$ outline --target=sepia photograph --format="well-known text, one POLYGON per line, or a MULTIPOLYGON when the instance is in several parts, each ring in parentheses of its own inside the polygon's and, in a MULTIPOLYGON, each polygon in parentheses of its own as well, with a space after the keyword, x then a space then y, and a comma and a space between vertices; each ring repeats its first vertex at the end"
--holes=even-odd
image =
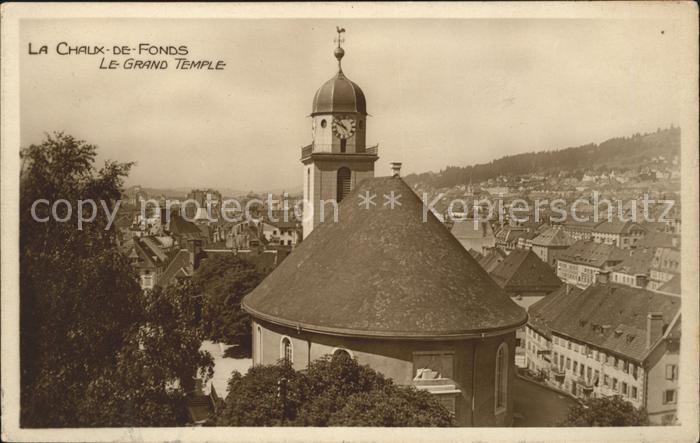
POLYGON ((343 3, 2 4, 2 11, 2 440, 11 441, 697 441, 699 420, 698 237, 698 8, 694 2, 343 3))

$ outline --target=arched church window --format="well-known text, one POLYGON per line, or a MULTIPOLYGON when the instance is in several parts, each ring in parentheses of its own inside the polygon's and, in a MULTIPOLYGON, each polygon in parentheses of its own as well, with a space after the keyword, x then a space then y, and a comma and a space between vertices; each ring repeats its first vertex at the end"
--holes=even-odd
POLYGON ((499 347, 496 354, 495 377, 495 413, 499 413, 506 409, 507 390, 508 380, 508 347, 506 343, 502 343, 499 347))
POLYGON ((352 356, 351 356, 350 352, 345 349, 339 348, 338 348, 334 350, 332 357, 334 359, 345 359, 352 360, 352 356))
POLYGON ((280 358, 282 358, 289 363, 293 363, 293 350, 291 340, 287 337, 283 337, 281 341, 280 358))
POLYGON ((337 172, 337 196, 336 200, 339 204, 350 192, 351 188, 351 173, 349 169, 345 167, 341 167, 337 172))
POLYGON ((260 326, 256 326, 256 343, 257 345, 255 350, 256 356, 256 360, 258 364, 262 364, 263 359, 262 356, 262 330, 260 326))
POLYGON ((322 119, 321 122, 321 126, 322 128, 326 128, 327 124, 326 120, 324 119, 322 119))

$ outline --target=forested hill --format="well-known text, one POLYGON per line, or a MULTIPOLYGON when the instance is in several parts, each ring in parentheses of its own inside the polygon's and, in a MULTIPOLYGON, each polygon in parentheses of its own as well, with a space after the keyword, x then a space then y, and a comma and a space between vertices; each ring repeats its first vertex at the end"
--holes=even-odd
POLYGON ((411 185, 419 183, 437 188, 453 187, 470 181, 477 183, 502 176, 513 176, 531 174, 542 174, 566 172, 576 175, 580 175, 589 170, 601 171, 613 168, 624 170, 642 167, 654 157, 662 156, 669 160, 680 153, 680 128, 672 126, 668 129, 660 129, 653 133, 643 134, 636 134, 630 137, 612 138, 601 143, 550 151, 532 152, 502 157, 489 163, 462 167, 450 166, 438 173, 432 172, 406 175, 405 180, 411 185))

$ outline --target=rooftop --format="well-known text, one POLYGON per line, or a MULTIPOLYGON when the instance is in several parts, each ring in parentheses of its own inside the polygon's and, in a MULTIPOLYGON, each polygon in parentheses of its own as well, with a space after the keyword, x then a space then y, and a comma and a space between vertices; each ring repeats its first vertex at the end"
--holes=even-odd
POLYGON ((614 284, 595 284, 583 290, 564 286, 536 303, 529 307, 530 318, 529 322, 534 328, 547 333, 554 332, 640 362, 644 360, 653 346, 647 347, 646 341, 647 327, 647 314, 655 311, 663 315, 664 331, 671 326, 680 310, 680 298, 647 290, 614 284))
POLYGON ((489 222, 487 221, 477 221, 476 224, 473 219, 471 220, 454 221, 451 231, 454 236, 458 239, 477 239, 489 237, 493 237, 493 231, 489 222))
POLYGON ((629 221, 614 220, 612 221, 607 221, 597 224, 593 230, 593 231, 597 233, 610 234, 628 234, 635 230, 642 231, 646 231, 643 227, 636 223, 629 221))
POLYGON ((439 220, 429 213, 423 222, 423 202, 400 177, 365 179, 339 206, 339 222, 322 223, 251 293, 243 301, 243 307, 254 317, 295 328, 299 327, 322 333, 357 336, 401 338, 459 338, 512 329, 526 322, 527 315, 488 275, 439 220), (379 195, 400 195, 400 205, 357 206, 358 196, 367 193, 379 195))
POLYGON ((507 291, 525 290, 530 291, 553 291, 560 287, 562 283, 556 275, 551 267, 538 258, 535 253, 530 250, 521 249, 515 249, 509 255, 489 273, 497 284, 507 291))
POLYGON ((591 240, 579 240, 567 249, 563 250, 557 258, 560 261, 586 265, 596 267, 602 267, 609 262, 619 262, 624 260, 629 255, 625 251, 612 245, 602 243, 598 243, 591 240))
POLYGON ((614 267, 613 270, 614 271, 630 275, 649 275, 649 271, 652 263, 653 255, 652 251, 636 249, 637 250, 630 250, 630 255, 619 264, 614 267))
POLYGON ((561 226, 554 226, 549 228, 545 231, 533 239, 532 242, 533 246, 554 247, 566 247, 571 245, 574 242, 561 226))

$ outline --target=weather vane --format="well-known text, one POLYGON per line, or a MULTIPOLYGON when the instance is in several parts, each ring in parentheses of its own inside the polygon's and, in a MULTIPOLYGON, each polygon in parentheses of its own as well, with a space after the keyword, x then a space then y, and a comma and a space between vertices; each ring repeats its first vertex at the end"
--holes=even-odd
POLYGON ((340 27, 336 26, 336 30, 338 34, 337 38, 333 41, 339 45, 336 47, 341 48, 342 43, 346 40, 341 36, 347 31, 345 29, 340 27))
POLYGON ((336 26, 336 30, 338 34, 337 38, 334 40, 337 44, 337 48, 335 49, 334 54, 338 62, 338 68, 340 73, 342 73, 341 60, 344 55, 344 51, 341 45, 345 41, 342 35, 346 32, 345 29, 338 26, 336 26))

